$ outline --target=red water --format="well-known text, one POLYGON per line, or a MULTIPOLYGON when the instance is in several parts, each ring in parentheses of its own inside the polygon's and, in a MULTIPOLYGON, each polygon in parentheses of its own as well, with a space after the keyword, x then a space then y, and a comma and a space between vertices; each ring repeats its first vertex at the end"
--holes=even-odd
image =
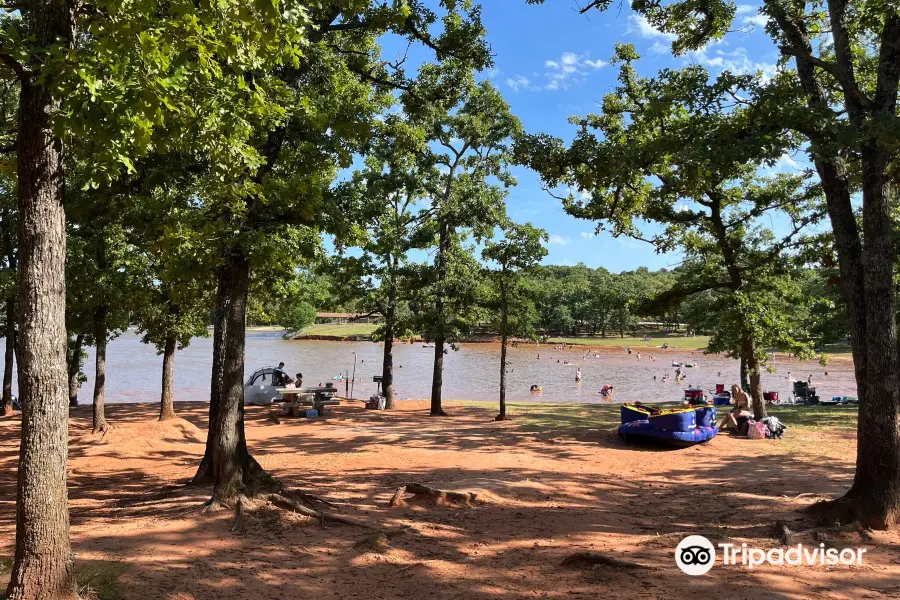
MULTIPOLYGON (((560 351, 549 345, 509 348, 507 396, 510 401, 583 402, 604 402, 598 392, 604 384, 616 387, 615 402, 681 400, 685 386, 692 385, 711 391, 717 382, 729 385, 738 381, 738 361, 685 350, 650 351, 657 360, 650 361, 646 350, 629 355, 622 351, 601 350, 598 358, 585 357, 586 346, 560 351), (697 362, 699 367, 683 369, 688 378, 681 384, 660 382, 664 373, 675 374, 671 362, 697 362), (543 385, 543 393, 535 396, 528 391, 532 384, 543 385), (580 384, 575 382, 575 370, 580 367, 584 378, 580 384)), ((284 361, 289 374, 304 373, 304 385, 324 384, 340 373, 352 374, 356 352, 356 382, 352 389, 355 398, 366 398, 375 391, 372 375, 380 374, 382 349, 378 344, 366 342, 285 341, 278 332, 248 332, 245 373, 284 361)), ((109 344, 106 402, 157 401, 161 376, 161 357, 130 330, 109 344)), ((495 344, 468 344, 446 354, 443 393, 446 399, 494 400, 498 397, 499 375, 499 346, 495 344)), ((791 393, 786 373, 804 381, 810 374, 821 398, 856 394, 851 362, 837 361, 824 368, 814 361, 801 362, 779 357, 773 365, 778 372, 763 374, 764 386, 784 397, 791 393)), ((426 398, 430 396, 434 350, 418 344, 395 345, 396 392, 400 398, 426 398)), ((209 394, 211 339, 201 337, 176 356, 176 400, 206 400, 209 394)), ((81 390, 81 403, 89 403, 93 381, 93 354, 84 366, 88 381, 81 390)))

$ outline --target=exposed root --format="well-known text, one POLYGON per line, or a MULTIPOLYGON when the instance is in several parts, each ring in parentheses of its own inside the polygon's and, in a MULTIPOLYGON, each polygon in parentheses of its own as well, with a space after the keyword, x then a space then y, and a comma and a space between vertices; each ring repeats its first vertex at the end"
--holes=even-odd
POLYGON ((563 566, 574 568, 593 568, 599 566, 609 566, 621 568, 636 569, 646 569, 651 567, 629 561, 625 561, 618 559, 593 551, 582 551, 567 556, 560 564, 563 566))
POLYGON ((442 501, 459 504, 466 504, 475 500, 477 495, 473 492, 460 492, 456 491, 439 489, 417 483, 411 483, 400 487, 396 491, 389 502, 389 506, 397 506, 402 505, 404 501, 403 496, 408 493, 413 495, 418 498, 424 497, 436 501, 442 501))
POLYGON ((241 495, 238 498, 235 509, 236 514, 235 519, 230 531, 234 532, 238 528, 241 523, 242 519, 244 515, 244 504, 247 499, 245 496, 241 495))
POLYGON ((846 524, 861 523, 863 529, 874 529, 885 530, 897 525, 900 515, 890 514, 886 518, 883 514, 883 508, 870 498, 863 495, 851 497, 848 495, 841 498, 817 502, 807 507, 804 511, 814 516, 819 525, 832 527, 846 524))
POLYGON ((451 416, 442 409, 436 411, 432 410, 429 416, 434 417, 438 416, 441 417, 447 417, 451 416))
POLYGON ((793 531, 788 528, 785 521, 780 520, 775 522, 774 531, 775 537, 781 541, 783 545, 790 545, 794 539, 801 536, 810 535, 810 533, 817 542, 823 542, 829 539, 829 536, 851 533, 856 533, 863 541, 871 541, 873 538, 862 523, 856 521, 843 525, 823 526, 797 531, 793 531))
POLYGON ((307 506, 298 501, 278 493, 259 494, 256 497, 270 502, 276 506, 287 510, 291 510, 298 513, 309 517, 318 519, 323 523, 327 522, 338 523, 365 528, 374 529, 378 528, 366 523, 332 513, 327 511, 314 509, 307 506))

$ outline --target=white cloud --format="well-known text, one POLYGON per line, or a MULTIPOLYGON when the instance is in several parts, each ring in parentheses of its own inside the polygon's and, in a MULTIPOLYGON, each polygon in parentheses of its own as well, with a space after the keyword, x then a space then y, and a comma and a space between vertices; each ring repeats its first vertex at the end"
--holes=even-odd
POLYGON ((517 75, 506 79, 506 83, 513 91, 517 92, 523 89, 528 89, 530 83, 529 79, 521 75, 517 75))
POLYGON ((607 65, 604 60, 591 60, 587 54, 578 54, 571 52, 564 52, 559 59, 545 61, 546 70, 545 75, 548 80, 542 89, 549 90, 567 89, 571 83, 579 84, 584 82, 584 78, 590 71, 599 69, 607 65))
POLYGON ((548 239, 548 243, 551 244, 566 245, 570 242, 570 238, 566 236, 562 236, 557 234, 551 234, 548 239))
POLYGON ((761 14, 751 16, 745 17, 744 16, 743 23, 746 24, 764 27, 768 24, 769 20, 768 16, 761 14))
POLYGON ((663 38, 661 39, 673 40, 677 37, 675 34, 663 32, 658 29, 649 22, 645 16, 641 15, 633 15, 629 18, 631 23, 626 33, 636 33, 641 37, 646 39, 663 38))
POLYGON ((484 72, 486 79, 490 80, 494 80, 501 72, 498 68, 489 68, 484 72))
POLYGON ((760 169, 760 174, 767 176, 775 175, 781 173, 796 174, 804 170, 804 166, 787 153, 785 153, 772 165, 760 169))
POLYGON ((653 45, 649 48, 650 52, 657 54, 665 54, 671 51, 671 46, 658 41, 653 43, 653 45))
POLYGON ((777 64, 755 61, 749 58, 747 48, 739 47, 730 52, 718 50, 711 54, 707 46, 691 53, 691 55, 699 64, 723 71, 727 70, 735 74, 752 74, 760 72, 764 79, 771 79, 777 71, 777 64))
POLYGON ((743 4, 736 7, 736 14, 738 15, 750 13, 756 11, 758 8, 752 5, 743 4))
POLYGON ((591 239, 597 236, 594 232, 586 232, 582 231, 584 232, 580 232, 580 236, 584 239, 591 239))

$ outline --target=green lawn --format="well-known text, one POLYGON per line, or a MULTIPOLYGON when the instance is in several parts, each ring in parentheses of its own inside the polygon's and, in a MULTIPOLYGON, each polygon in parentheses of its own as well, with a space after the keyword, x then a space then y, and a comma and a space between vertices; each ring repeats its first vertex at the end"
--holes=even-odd
POLYGON ((632 347, 636 348, 647 347, 658 347, 667 342, 670 348, 676 347, 680 349, 696 350, 705 348, 708 344, 709 336, 701 336, 685 337, 677 335, 654 334, 650 333, 650 341, 645 341, 640 337, 583 337, 556 337, 550 338, 549 343, 558 344, 562 343, 595 346, 632 347))
MULTIPOLYGON (((612 429, 620 425, 620 404, 565 404, 530 402, 508 403, 508 412, 522 427, 524 431, 557 431, 581 427, 587 427, 599 429, 612 429)), ((814 430, 831 429, 845 431, 856 431, 858 410, 856 406, 768 406, 769 414, 776 416, 791 428, 814 430)), ((467 406, 475 406, 492 409, 497 407, 498 402, 488 401, 457 401, 452 403, 467 406)), ((727 407, 718 407, 718 413, 723 416, 727 411, 727 407)), ((660 407, 674 407, 679 403, 663 403, 660 407)))
POLYGON ((360 324, 315 324, 302 330, 302 335, 311 336, 333 336, 338 337, 367 336, 371 335, 378 326, 375 324, 358 323, 360 324))

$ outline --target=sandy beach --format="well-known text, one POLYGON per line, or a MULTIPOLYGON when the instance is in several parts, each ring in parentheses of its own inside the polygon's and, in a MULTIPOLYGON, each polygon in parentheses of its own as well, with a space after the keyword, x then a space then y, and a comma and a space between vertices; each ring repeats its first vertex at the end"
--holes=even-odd
MULTIPOLYGON (((800 509, 818 499, 841 494, 852 481, 855 434, 850 428, 796 428, 782 441, 757 441, 720 435, 707 445, 676 451, 652 450, 619 442, 606 420, 546 406, 513 406, 514 421, 493 422, 494 406, 448 402, 451 419, 429 419, 425 401, 406 401, 394 412, 363 411, 359 404, 339 407, 325 418, 269 420, 268 408, 247 408, 248 443, 258 461, 289 488, 310 492, 335 503, 336 511, 375 528, 318 522, 259 501, 236 524, 232 510, 204 513, 200 509, 211 490, 184 486, 197 467, 205 443, 206 405, 178 403, 179 419, 158 424, 155 404, 112 405, 106 409, 113 429, 103 438, 90 434, 89 407, 74 409, 70 432, 69 488, 73 546, 79 568, 94 565, 114 569, 121 597, 178 600, 265 598, 586 598, 609 597, 650 598, 896 598, 900 593, 900 536, 880 531, 863 540, 857 533, 805 532, 791 543, 868 548, 862 567, 747 567, 717 565, 709 576, 687 577, 674 566, 674 546, 688 533, 768 548, 779 547, 772 524, 783 519, 794 532, 812 528, 800 509), (394 508, 387 505, 399 486, 416 482, 440 488, 475 492, 476 500, 464 504, 410 501, 394 508), (559 566, 566 555, 588 549, 648 567, 634 570, 604 565, 586 569, 559 566)), ((18 419, 0 420, 0 524, 5 556, 12 554, 18 419)))

